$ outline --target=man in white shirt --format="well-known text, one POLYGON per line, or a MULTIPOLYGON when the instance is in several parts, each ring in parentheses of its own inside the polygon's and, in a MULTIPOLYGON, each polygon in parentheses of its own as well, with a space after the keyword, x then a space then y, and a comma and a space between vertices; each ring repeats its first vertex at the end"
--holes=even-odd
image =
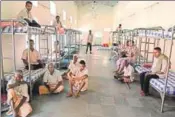
POLYGON ((74 94, 76 98, 77 96, 78 98, 80 91, 86 91, 88 87, 88 69, 86 68, 86 64, 84 60, 82 60, 78 63, 80 64, 79 69, 76 70, 75 74, 72 74, 68 75, 69 79, 70 91, 67 96, 68 97, 72 97, 74 94))
MULTIPOLYGON (((34 48, 34 41, 33 40, 29 40, 30 46, 30 58, 29 56, 30 60, 31 69, 34 70, 41 68, 44 68, 45 67, 44 63, 42 63, 40 59, 40 55, 38 51, 35 49, 34 48)), ((28 69, 29 69, 28 66, 29 68, 28 54, 28 49, 26 49, 23 51, 22 58, 24 65, 25 63, 25 68, 28 69)))
POLYGON ((25 9, 21 10, 17 16, 17 19, 22 19, 26 21, 29 25, 30 26, 37 27, 41 27, 33 18, 31 13, 32 7, 32 2, 28 1, 27 1, 25 5, 25 9))
POLYGON ((125 83, 133 82, 134 80, 134 68, 129 64, 128 60, 125 60, 124 70, 124 74, 123 79, 125 83))
POLYGON ((151 70, 151 72, 144 72, 140 74, 140 78, 141 90, 141 95, 143 96, 147 95, 145 96, 149 95, 149 82, 152 78, 156 79, 161 78, 165 78, 165 75, 168 70, 168 57, 165 55, 161 54, 161 49, 159 47, 155 47, 153 52, 154 58, 153 64, 151 70))
POLYGON ((87 42, 86 55, 88 51, 88 48, 90 48, 90 54, 92 54, 92 45, 93 39, 93 35, 91 30, 89 30, 88 39, 87 37, 87 42))
POLYGON ((63 81, 61 75, 61 74, 58 70, 54 69, 54 67, 53 63, 49 63, 51 64, 48 64, 48 71, 46 71, 43 78, 44 86, 40 86, 39 89, 39 93, 42 94, 56 93, 60 93, 64 90, 63 81))
POLYGON ((76 74, 75 73, 79 66, 77 65, 79 65, 78 60, 78 55, 74 55, 73 58, 74 59, 70 61, 70 63, 68 67, 68 71, 66 72, 62 75, 63 79, 64 79, 68 80, 67 76, 72 74, 76 74))
POLYGON ((10 108, 8 112, 5 114, 9 115, 12 115, 12 113, 14 117, 18 116, 25 117, 32 112, 32 109, 30 104, 29 103, 28 85, 23 80, 23 74, 21 70, 17 70, 15 73, 14 77, 10 80, 9 81, 7 85, 7 90, 8 94, 7 97, 8 97, 7 101, 10 106, 10 108))
POLYGON ((124 67, 123 70, 124 71, 121 71, 119 75, 117 76, 119 77, 114 77, 117 79, 121 81, 126 83, 131 82, 135 81, 134 80, 134 69, 130 64, 128 60, 126 58, 125 60, 123 59, 122 63, 124 67))

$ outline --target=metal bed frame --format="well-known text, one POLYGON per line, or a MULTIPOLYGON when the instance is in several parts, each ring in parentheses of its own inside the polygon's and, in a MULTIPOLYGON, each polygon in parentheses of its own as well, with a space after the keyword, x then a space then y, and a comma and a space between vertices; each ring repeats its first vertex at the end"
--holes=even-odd
MULTIPOLYGON (((148 61, 149 59, 149 54, 151 54, 153 53, 149 51, 150 47, 150 45, 154 45, 152 46, 154 47, 159 45, 160 38, 164 38, 159 36, 161 35, 155 35, 157 31, 158 32, 162 33, 163 36, 164 29, 163 28, 159 26, 160 27, 145 28, 137 28, 133 30, 136 31, 137 35, 137 36, 139 39, 139 48, 140 52, 143 52, 144 58, 143 56, 143 60, 142 62, 144 63, 153 62, 153 58, 152 56, 152 61, 148 61), (152 39, 154 39, 154 42, 151 42, 152 39), (142 51, 142 47, 144 46, 144 48, 142 51), (145 41, 142 40, 145 39, 145 41)), ((141 56, 139 56, 139 64, 141 64, 141 56)))
MULTIPOLYGON (((65 34, 59 34, 57 33, 57 29, 55 26, 47 25, 42 25, 41 28, 34 27, 30 27, 26 21, 25 20, 9 19, 4 19, 0 21, 3 22, 9 22, 13 24, 9 25, 8 24, 10 32, 3 32, 1 28, 1 31, 2 35, 11 35, 12 43, 12 48, 13 54, 12 52, 12 57, 3 57, 2 48, 2 41, 0 38, 0 75, 2 82, 3 93, 4 92, 5 92, 5 80, 3 65, 3 59, 11 59, 13 63, 13 67, 12 65, 13 70, 10 72, 9 73, 13 75, 13 72, 15 72, 17 68, 16 67, 15 53, 16 54, 15 48, 16 50, 15 43, 15 35, 25 35, 25 38, 26 36, 28 43, 31 38, 32 35, 34 35, 34 40, 36 40, 36 36, 40 37, 39 38, 39 51, 40 55, 42 52, 40 51, 44 50, 46 51, 43 55, 47 55, 47 60, 46 63, 51 62, 53 62, 53 53, 52 43, 52 39, 50 39, 49 38, 51 35, 55 37, 57 42, 61 40, 60 36, 62 36, 62 40, 64 41, 65 40, 64 35, 66 38, 67 41, 68 39, 68 44, 66 45, 68 48, 68 57, 70 53, 70 49, 73 44, 71 44, 74 40, 74 45, 77 46, 78 51, 80 51, 80 43, 81 45, 80 38, 81 32, 76 30, 70 29, 65 29, 65 34), (19 23, 23 24, 23 25, 26 30, 23 32, 17 32, 15 29, 15 23, 19 23), (49 44, 50 40, 51 40, 51 59, 48 58, 49 56, 49 44), (45 43, 47 45, 43 47, 41 47, 41 42, 45 43), (45 37, 41 39, 41 36, 43 36, 45 37), (73 37, 74 35, 74 39, 73 37), (13 30, 10 30, 11 29, 13 30)), ((33 72, 31 72, 31 66, 29 65, 28 74, 24 74, 28 76, 28 79, 26 79, 29 84, 30 88, 30 98, 32 101, 32 95, 33 85, 36 81, 36 80, 33 82, 32 76, 31 76, 33 72)), ((58 64, 58 68, 60 68, 60 64, 61 59, 65 59, 63 58, 65 57, 61 57, 61 54, 56 52, 55 55, 56 60, 54 62, 58 64), (58 58, 62 58, 60 59, 58 59, 58 58)), ((62 46, 63 51, 65 49, 63 43, 59 43, 59 46, 58 51, 60 52, 62 46)), ((29 57, 30 57, 30 53, 29 42, 28 45, 28 62, 31 63, 29 57)), ((69 62, 70 60, 72 58, 69 58, 69 62)), ((4 111, 4 108, 3 110, 0 111, 4 111)))
MULTIPOLYGON (((174 26, 170 28, 169 29, 166 35, 165 33, 165 29, 163 29, 163 28, 159 26, 160 27, 146 28, 140 28, 135 30, 144 30, 145 34, 145 35, 142 36, 146 38, 150 37, 147 35, 147 31, 151 30, 152 31, 160 31, 158 35, 154 35, 158 37, 157 38, 155 37, 152 38, 159 40, 157 42, 157 46, 159 45, 159 41, 160 39, 164 39, 163 48, 163 55, 165 52, 166 41, 168 40, 172 41, 171 42, 170 46, 169 44, 170 48, 170 52, 168 56, 168 68, 170 67, 170 63, 171 57, 172 52, 173 42, 175 38, 174 37, 175 31, 174 33, 175 26, 174 26), (171 34, 168 34, 169 33, 171 34)), ((169 96, 173 96, 174 98, 174 95, 168 94, 166 93, 167 88, 168 80, 169 77, 168 77, 170 70, 169 68, 168 71, 166 73, 165 80, 165 84, 163 90, 164 90, 163 92, 158 90, 159 89, 156 89, 152 86, 150 87, 154 88, 157 92, 159 92, 161 99, 161 106, 160 111, 163 112, 165 100, 165 98, 167 95, 169 96)), ((148 40, 146 44, 149 44, 149 42, 148 40)), ((144 51, 147 52, 148 55, 148 51, 144 51)), ((154 44, 155 46, 155 43, 154 44)), ((149 49, 149 46, 148 47, 149 49)))
MULTIPOLYGON (((55 35, 57 38, 57 32, 56 34, 57 30, 56 27, 52 26, 47 26, 49 25, 45 26, 47 25, 40 27, 42 28, 32 27, 28 26, 28 23, 27 22, 23 20, 9 19, 3 19, 5 20, 1 20, 1 22, 12 22, 12 31, 8 33, 7 32, 3 33, 2 31, 2 35, 6 35, 8 34, 12 36, 12 46, 13 54, 11 59, 10 57, 11 60, 12 58, 13 65, 13 71, 11 72, 15 72, 16 70, 16 66, 15 53, 16 55, 15 48, 15 35, 21 34, 25 35, 28 40, 28 43, 30 39, 31 34, 32 35, 35 35, 33 36, 40 35, 38 36, 43 35, 47 35, 47 39, 45 39, 47 42, 47 46, 48 44, 48 35, 55 35), (26 32, 20 33, 15 32, 15 26, 14 24, 15 22, 20 23, 24 23, 24 25, 26 29, 27 27, 26 32)), ((32 99, 32 86, 31 71, 31 67, 29 64, 29 69, 28 68, 29 73, 29 77, 30 95, 32 99)), ((1 75, 2 81, 6 80, 4 78, 3 63, 3 59, 9 59, 9 58, 4 58, 2 55, 1 58, 1 75)), ((28 44, 28 61, 30 65, 30 62, 31 63, 29 58, 30 56, 30 52, 29 43, 28 44)), ((39 37, 39 45, 40 47, 40 41, 41 41, 39 37)), ((48 50, 48 46, 45 48, 43 48, 48 50)), ((42 47, 41 49, 39 46, 39 51, 41 51, 42 47)), ((2 47, 0 49, 1 49, 0 51, 2 51, 2 47)), ((1 44, 2 45, 2 41, 1 44)))

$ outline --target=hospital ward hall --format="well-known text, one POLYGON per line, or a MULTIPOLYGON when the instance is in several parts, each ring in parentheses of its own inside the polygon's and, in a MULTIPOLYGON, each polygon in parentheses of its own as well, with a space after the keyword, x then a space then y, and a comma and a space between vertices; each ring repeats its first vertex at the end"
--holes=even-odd
POLYGON ((0 41, 0 67, 1 89, 1 117, 175 117, 175 47, 174 43, 175 37, 175 18, 174 14, 175 6, 175 1, 85 1, 2 1, 0 2, 1 8, 1 13, 0 30, 1 34, 0 41))

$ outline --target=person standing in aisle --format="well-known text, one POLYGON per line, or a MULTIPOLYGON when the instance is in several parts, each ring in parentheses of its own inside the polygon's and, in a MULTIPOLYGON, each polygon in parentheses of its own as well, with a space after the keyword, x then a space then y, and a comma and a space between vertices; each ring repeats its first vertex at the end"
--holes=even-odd
POLYGON ((88 51, 88 48, 90 48, 90 54, 92 54, 92 45, 93 39, 93 35, 91 30, 89 30, 89 32, 87 42, 86 55, 88 51))

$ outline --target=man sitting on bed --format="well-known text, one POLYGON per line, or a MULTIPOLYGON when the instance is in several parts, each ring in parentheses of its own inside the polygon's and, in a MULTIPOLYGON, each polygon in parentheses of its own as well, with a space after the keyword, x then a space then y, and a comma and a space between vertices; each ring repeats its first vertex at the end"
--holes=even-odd
POLYGON ((155 47, 153 53, 154 59, 151 70, 150 72, 144 72, 140 74, 140 78, 141 92, 140 92, 142 96, 146 96, 149 95, 149 83, 152 78, 157 79, 161 78, 165 78, 165 75, 168 70, 168 57, 166 55, 162 54, 161 53, 161 48, 157 47, 155 47))
POLYGON ((41 27, 33 18, 31 12, 32 6, 32 2, 28 1, 27 1, 25 5, 25 9, 24 9, 21 11, 20 12, 17 16, 17 19, 21 19, 25 20, 28 24, 30 26, 37 27, 41 27))
MULTIPOLYGON (((40 55, 38 51, 35 49, 34 48, 34 41, 33 40, 29 40, 30 46, 30 55, 29 59, 30 57, 30 62, 31 64, 30 65, 32 70, 41 69, 39 68, 44 68, 45 67, 44 63, 42 63, 40 59, 40 55)), ((23 52, 22 58, 24 65, 25 63, 25 68, 28 69, 29 69, 28 53, 28 49, 25 49, 23 52)))
POLYGON ((78 57, 79 56, 75 55, 73 56, 73 60, 71 60, 69 66, 68 67, 68 71, 67 71, 62 75, 63 79, 64 79, 68 80, 68 76, 67 78, 68 74, 74 74, 75 73, 78 66, 79 65, 78 61, 78 57))
POLYGON ((74 74, 70 74, 68 75, 69 81, 70 91, 67 95, 67 97, 71 97, 74 95, 76 96, 74 97, 78 97, 81 90, 82 92, 87 90, 88 86, 88 69, 86 68, 86 64, 84 60, 82 60, 79 62, 80 66, 79 67, 74 74))
POLYGON ((27 102, 29 102, 28 85, 23 81, 23 74, 21 70, 17 70, 15 73, 14 77, 10 80, 8 81, 7 88, 8 95, 6 96, 8 97, 7 101, 10 106, 9 111, 5 114, 10 115, 14 114, 13 115, 13 117, 18 117, 16 116, 25 117, 32 112, 32 110, 31 105, 27 102))
POLYGON ((54 69, 54 65, 55 64, 51 63, 49 64, 48 65, 48 70, 45 72, 43 80, 44 84, 44 86, 40 86, 39 91, 40 94, 46 94, 55 93, 59 93, 63 91, 64 89, 63 82, 60 72, 58 70, 54 69))

